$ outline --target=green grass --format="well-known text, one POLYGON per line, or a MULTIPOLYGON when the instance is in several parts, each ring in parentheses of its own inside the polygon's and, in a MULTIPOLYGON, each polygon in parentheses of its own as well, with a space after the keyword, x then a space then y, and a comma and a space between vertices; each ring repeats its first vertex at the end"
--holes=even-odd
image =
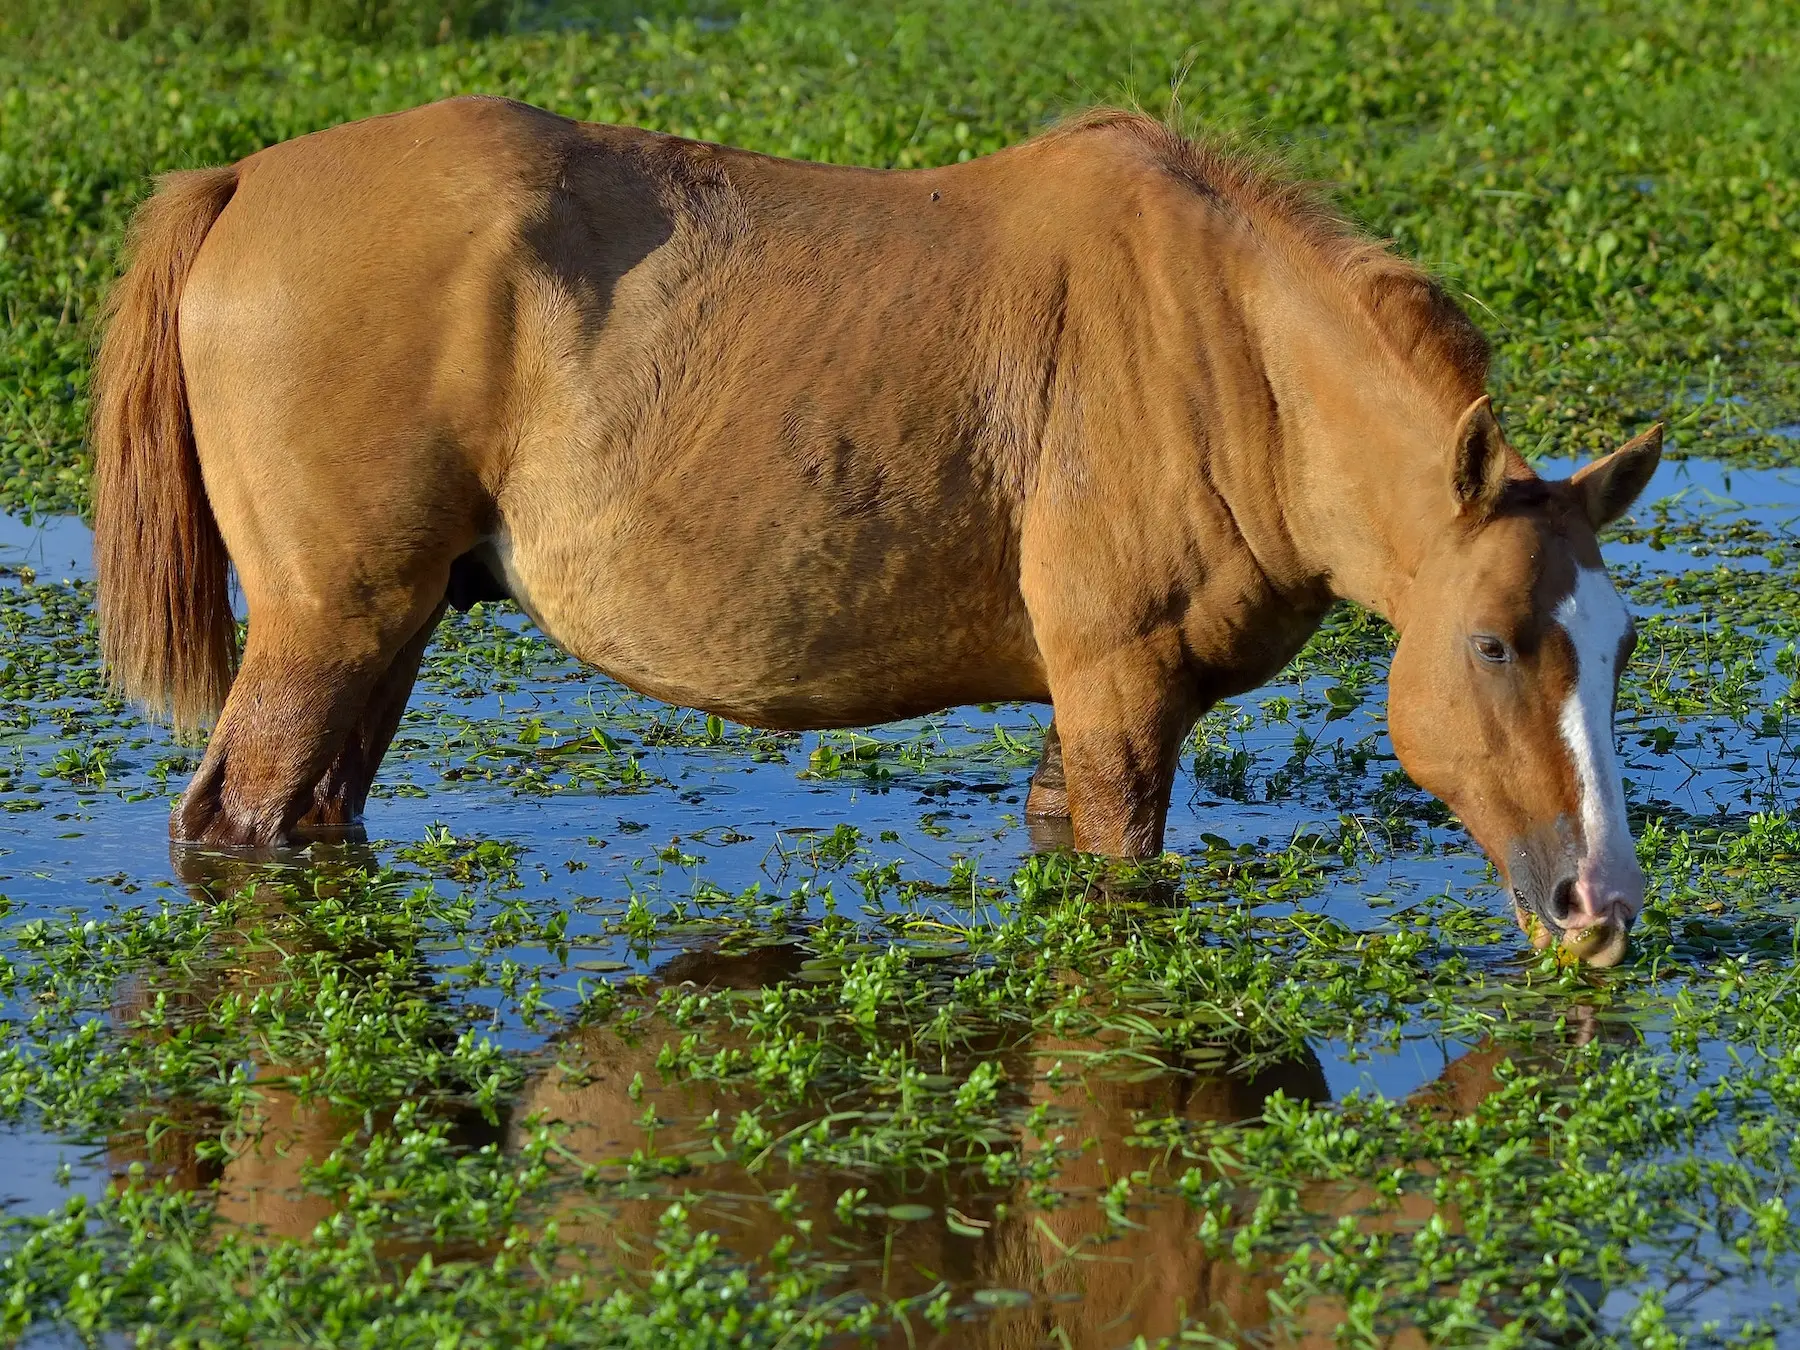
POLYGON ((1795 418, 1800 320, 1800 17, 1792 4, 1416 5, 1373 4, 1198 6, 1131 0, 1099 6, 1040 0, 1009 5, 775 3, 724 24, 658 20, 621 31, 527 33, 412 47, 397 36, 374 49, 319 38, 208 44, 173 36, 57 44, 47 55, 22 38, 0 69, 0 503, 62 511, 82 505, 81 442, 90 318, 111 274, 122 225, 153 171, 226 161, 317 127, 460 92, 502 92, 578 117, 627 122, 803 157, 884 166, 930 165, 995 150, 1092 101, 1137 101, 1160 113, 1177 85, 1185 121, 1280 150, 1298 173, 1329 183, 1353 216, 1447 277, 1501 344, 1498 390, 1513 438, 1526 449, 1594 450, 1654 416, 1673 420, 1679 446, 1767 457, 1778 449, 1763 433, 1795 418))
MULTIPOLYGON (((506 611, 484 607, 444 625, 378 788, 373 820, 410 822, 396 839, 275 864, 229 861, 174 885, 157 851, 162 811, 196 757, 107 696, 95 662, 90 590, 0 564, 0 1121, 94 1147, 110 1189, 0 1219, 0 1334, 183 1345, 794 1347, 874 1338, 1014 1350, 1136 1305, 1105 1282, 1123 1264, 1196 1296, 1165 1331, 1196 1347, 1314 1315, 1357 1346, 1410 1326, 1447 1345, 1771 1346, 1800 1344, 1800 802, 1800 544, 1792 521, 1690 493, 1640 510, 1607 541, 1644 630, 1619 713, 1650 900, 1625 967, 1588 973, 1528 952, 1446 812, 1405 780, 1380 733, 1389 630, 1341 608, 1279 682, 1207 717, 1186 752, 1201 822, 1183 855, 1124 871, 1065 857, 1008 860, 1034 741, 1027 712, 979 708, 864 733, 776 736, 645 703, 575 667, 506 611), (1448 1066, 1407 1089, 1324 1100, 1321 1064, 1390 1064, 1439 1044, 1448 1066), (791 819, 722 827, 708 801, 784 788, 791 819)), ((329 123, 463 91, 503 92, 560 110, 839 162, 923 166, 986 152, 1093 101, 1140 101, 1269 149, 1450 281, 1497 340, 1502 416, 1527 451, 1581 454, 1664 416, 1677 454, 1792 465, 1800 416, 1800 7, 1075 4, 760 4, 728 23, 661 10, 639 25, 610 8, 330 2, 33 4, 0 17, 0 504, 15 512, 83 509, 86 352, 124 222, 155 171, 221 161, 329 123)))

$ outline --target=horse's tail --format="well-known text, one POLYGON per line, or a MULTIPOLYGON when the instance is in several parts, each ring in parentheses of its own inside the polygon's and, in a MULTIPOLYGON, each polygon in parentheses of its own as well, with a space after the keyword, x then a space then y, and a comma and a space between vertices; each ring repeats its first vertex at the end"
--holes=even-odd
POLYGON ((113 686, 179 731, 190 732, 213 722, 223 705, 236 665, 236 634, 228 587, 228 555, 202 482, 179 352, 178 305, 194 259, 238 185, 235 168, 169 173, 132 221, 127 243, 128 269, 112 289, 105 309, 105 330, 93 369, 91 439, 94 455, 94 557, 101 652, 113 686))

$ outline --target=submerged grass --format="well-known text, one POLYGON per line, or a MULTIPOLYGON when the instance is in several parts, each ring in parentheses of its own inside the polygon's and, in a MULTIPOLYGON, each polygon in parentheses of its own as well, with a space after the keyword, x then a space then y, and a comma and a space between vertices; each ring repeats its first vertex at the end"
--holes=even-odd
MULTIPOLYGON (((1606 542, 1643 628, 1619 707, 1630 802, 1651 891, 1628 966, 1597 975, 1527 951, 1453 820, 1404 778, 1380 729, 1391 632, 1365 612, 1338 610, 1283 679, 1208 716, 1188 748, 1167 857, 1136 869, 1029 851, 1020 805, 1039 729, 1032 709, 967 709, 869 733, 779 736, 648 704, 567 661, 508 608, 481 607, 441 629, 370 810, 377 841, 267 860, 161 853, 162 814, 196 756, 109 698, 95 664, 89 588, 0 561, 0 1158, 17 1157, 0 1234, 0 1336, 179 1345, 1078 1346, 1255 1344, 1800 1345, 1800 825, 1799 490, 1782 474, 1693 463, 1606 542)), ((1087 101, 1136 97, 1160 111, 1172 79, 1193 122, 1270 145, 1449 279, 1497 337, 1507 425, 1533 454, 1593 450, 1656 415, 1671 420, 1677 455, 1792 464, 1800 188, 1793 5, 1124 5, 756 4, 727 21, 663 16, 619 27, 610 11, 384 5, 134 6, 94 0, 59 28, 30 5, 0 63, 0 502, 15 512, 80 510, 88 328, 129 210, 153 171, 222 160, 341 119, 474 89, 786 154, 905 167, 982 154, 1087 101)))

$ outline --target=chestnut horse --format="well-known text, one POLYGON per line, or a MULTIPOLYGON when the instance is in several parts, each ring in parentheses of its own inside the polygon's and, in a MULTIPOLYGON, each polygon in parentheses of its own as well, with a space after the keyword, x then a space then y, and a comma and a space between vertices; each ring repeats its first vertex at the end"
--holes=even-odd
POLYGON ((1136 115, 1101 110, 988 158, 937 170, 882 172, 791 162, 627 128, 578 123, 502 99, 464 98, 320 131, 220 168, 171 175, 140 213, 95 370, 96 563, 102 647, 118 687, 185 730, 219 720, 171 825, 180 840, 259 845, 357 818, 444 606, 503 591, 568 651, 642 693, 774 729, 867 724, 974 701, 1050 700, 1055 723, 1032 806, 1069 814, 1078 847, 1128 857, 1159 850, 1181 743, 1203 710, 1278 673, 1340 597, 1377 610, 1401 633, 1390 681, 1390 733, 1403 766, 1455 810, 1504 874, 1527 930, 1604 964, 1619 959, 1643 895, 1612 741, 1614 696, 1632 625, 1603 568, 1594 532, 1627 508, 1656 467, 1660 427, 1562 482, 1542 482, 1506 442, 1485 395, 1488 344, 1443 289, 1287 186, 1136 115), (240 666, 226 585, 234 564, 251 615, 240 666))

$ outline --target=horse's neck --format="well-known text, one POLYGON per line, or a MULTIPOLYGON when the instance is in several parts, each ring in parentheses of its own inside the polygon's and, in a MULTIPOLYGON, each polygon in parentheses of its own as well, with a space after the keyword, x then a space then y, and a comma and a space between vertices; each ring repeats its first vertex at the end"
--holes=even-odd
POLYGON ((1442 400, 1368 344, 1366 333, 1320 304, 1269 305, 1260 336, 1264 368, 1277 410, 1270 454, 1276 456, 1284 524, 1301 567, 1315 583, 1397 622, 1407 589, 1427 551, 1430 536, 1451 511, 1447 471, 1454 420, 1445 424, 1442 400))

